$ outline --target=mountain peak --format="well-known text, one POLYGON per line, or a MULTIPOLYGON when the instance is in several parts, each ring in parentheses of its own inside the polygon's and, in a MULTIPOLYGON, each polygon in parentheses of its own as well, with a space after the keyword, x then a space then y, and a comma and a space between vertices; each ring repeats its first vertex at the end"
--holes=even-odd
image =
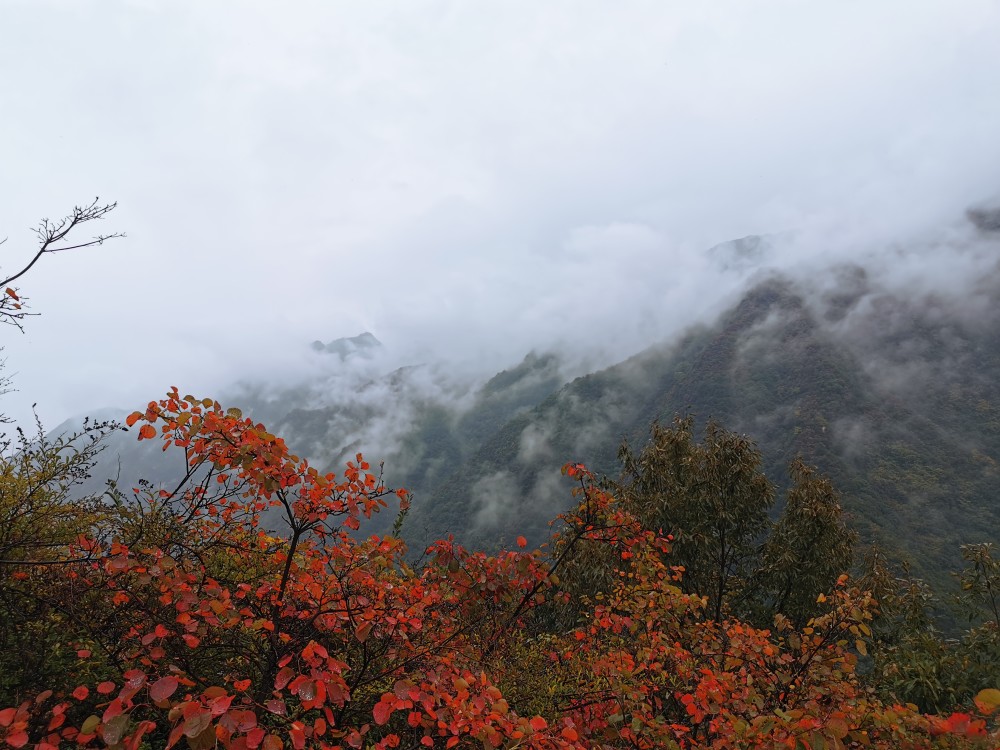
POLYGON ((966 214, 969 220, 980 230, 984 232, 1000 232, 1000 206, 995 206, 991 208, 977 208, 969 209, 966 214))
POLYGON ((355 354, 369 359, 376 350, 382 347, 381 343, 371 332, 364 332, 356 336, 335 339, 325 344, 317 339, 310 345, 314 351, 332 354, 337 354, 342 362, 355 354))

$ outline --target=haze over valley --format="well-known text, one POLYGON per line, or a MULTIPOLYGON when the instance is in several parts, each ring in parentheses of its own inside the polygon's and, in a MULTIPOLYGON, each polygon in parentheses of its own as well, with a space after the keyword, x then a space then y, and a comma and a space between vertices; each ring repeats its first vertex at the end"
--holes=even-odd
MULTIPOLYGON (((412 490, 415 502, 402 530, 415 550, 448 533, 474 545, 510 544, 510 528, 544 541, 550 519, 570 503, 569 486, 559 473, 563 463, 579 461, 612 477, 620 470, 615 455, 623 438, 642 446, 652 422, 693 414, 699 426, 712 419, 757 441, 766 473, 779 488, 787 486, 787 466, 797 455, 833 479, 865 544, 875 542, 930 578, 957 565, 960 544, 988 540, 1000 523, 1000 510, 993 498, 1000 472, 1000 399, 994 375, 1000 365, 1000 234, 993 224, 997 209, 979 208, 918 237, 848 261, 833 257, 826 265, 775 265, 801 239, 791 234, 743 238, 714 246, 704 256, 742 284, 720 313, 607 368, 563 351, 531 351, 487 379, 454 369, 431 350, 406 365, 371 333, 302 345, 298 380, 245 379, 222 390, 219 399, 264 423, 323 469, 337 471, 358 452, 384 465, 387 482, 412 490)), ((121 435, 103 458, 90 488, 95 490, 113 472, 127 488, 141 479, 170 482, 181 458, 121 435)), ((374 526, 387 531, 395 516, 385 515, 374 526)), ((99 415, 122 418, 123 410, 103 409, 99 415)))

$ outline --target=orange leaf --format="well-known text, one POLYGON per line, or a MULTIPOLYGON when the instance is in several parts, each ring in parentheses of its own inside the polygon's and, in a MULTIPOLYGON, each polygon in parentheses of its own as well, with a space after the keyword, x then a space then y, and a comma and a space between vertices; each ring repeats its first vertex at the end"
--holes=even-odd
POLYGON ((139 431, 139 439, 150 439, 154 438, 156 434, 156 430, 152 425, 146 424, 141 427, 139 431))

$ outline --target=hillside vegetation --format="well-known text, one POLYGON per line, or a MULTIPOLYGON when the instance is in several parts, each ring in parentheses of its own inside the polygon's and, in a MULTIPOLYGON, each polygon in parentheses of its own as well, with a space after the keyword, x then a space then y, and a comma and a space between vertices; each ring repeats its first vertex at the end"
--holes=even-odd
MULTIPOLYGON (((767 274, 714 323, 606 369, 567 381, 560 357, 534 354, 475 388, 420 365, 382 374, 347 364, 376 357, 378 342, 370 334, 313 346, 336 365, 323 378, 284 388, 242 385, 239 409, 173 389, 125 418, 7 441, 0 456, 0 743, 9 748, 230 748, 234 750, 382 748, 992 748, 1000 744, 1000 559, 988 538, 999 527, 996 502, 1000 268, 991 259, 963 297, 893 292, 858 267, 838 267, 820 283, 767 274), (389 461, 375 466, 360 453, 374 441, 389 461), (949 618, 942 583, 958 580, 949 618)), ((0 308, 21 316, 19 292, 11 287, 0 308)))
POLYGON ((993 716, 1000 705, 995 661, 982 656, 1000 651, 996 593, 1000 566, 989 545, 971 549, 962 583, 976 625, 957 645, 934 639, 921 620, 925 601, 873 560, 868 574, 853 581, 847 573, 852 543, 831 484, 799 464, 779 523, 767 521, 771 485, 759 472, 759 455, 746 439, 710 424, 704 443, 693 442, 690 420, 659 430, 639 454, 624 448, 625 482, 609 485, 577 463, 564 466, 574 498, 545 547, 531 550, 523 535, 498 553, 474 552, 446 538, 432 543, 418 567, 408 563, 398 537, 357 534, 366 520, 392 505, 405 513, 409 493, 390 490, 359 453, 340 476, 318 471, 262 426, 234 409, 173 391, 126 418, 140 438, 184 454, 186 471, 173 488, 115 492, 81 506, 65 498, 109 426, 97 426, 89 442, 23 443, 4 459, 0 508, 5 532, 0 544, 0 640, 0 739, 9 747, 199 748, 490 747, 565 748, 994 747, 1000 735, 993 716), (266 511, 282 522, 279 536, 261 526, 266 511))

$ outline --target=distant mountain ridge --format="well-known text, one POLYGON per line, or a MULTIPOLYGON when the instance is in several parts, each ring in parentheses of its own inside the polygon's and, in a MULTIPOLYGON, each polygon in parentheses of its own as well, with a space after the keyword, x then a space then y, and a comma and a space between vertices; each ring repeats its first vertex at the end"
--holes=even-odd
POLYGON ((372 356, 373 352, 382 347, 381 343, 371 332, 364 332, 356 336, 335 339, 325 344, 317 339, 310 346, 315 351, 338 355, 342 361, 351 356, 372 356))
MULTIPOLYGON (((346 369, 332 369, 328 378, 281 389, 263 384, 242 387, 225 405, 237 405, 287 439, 292 449, 335 471, 358 450, 371 460, 385 459, 386 481, 415 491, 415 504, 403 530, 416 548, 448 532, 471 544, 509 543, 518 533, 542 541, 550 519, 569 502, 569 487, 558 471, 563 462, 583 461, 601 473, 617 474, 616 452, 621 440, 644 443, 651 422, 689 413, 750 435, 760 445, 769 477, 782 486, 788 464, 797 454, 833 478, 863 538, 880 542, 930 578, 956 566, 959 544, 996 538, 1000 524, 1000 240, 974 220, 978 234, 966 256, 975 258, 975 274, 960 278, 952 292, 887 284, 859 265, 841 263, 810 276, 763 273, 740 300, 714 322, 691 330, 675 341, 655 346, 609 368, 567 382, 560 358, 553 353, 529 353, 520 364, 478 385, 452 380, 430 365, 403 367, 380 375, 349 367, 382 347, 370 333, 321 345, 346 369)), ((762 251, 761 238, 747 237, 712 251, 719 262, 757 262, 762 251)), ((171 472, 138 456, 134 437, 124 435, 122 469, 138 467, 156 479, 171 472)), ((393 518, 384 518, 370 528, 385 531, 393 518)))

